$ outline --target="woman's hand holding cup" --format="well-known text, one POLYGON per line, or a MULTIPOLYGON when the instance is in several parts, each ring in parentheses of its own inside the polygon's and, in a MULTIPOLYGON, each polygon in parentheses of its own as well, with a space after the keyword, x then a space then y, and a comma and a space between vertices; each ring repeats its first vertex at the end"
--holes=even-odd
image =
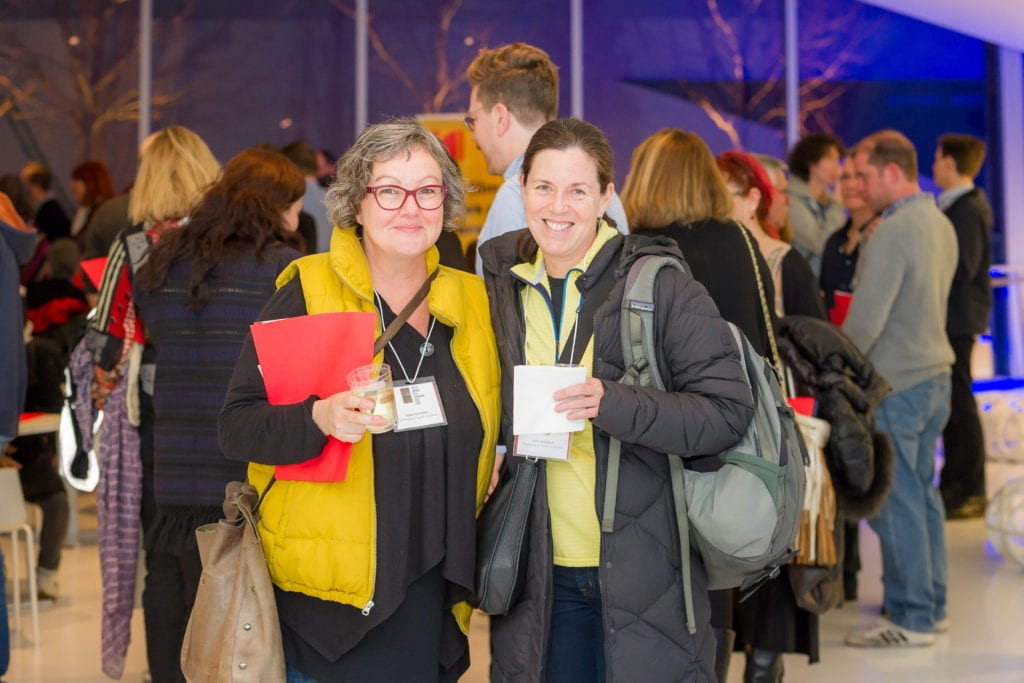
POLYGON ((380 429, 388 423, 383 416, 373 414, 375 403, 372 399, 358 395, 352 391, 344 391, 313 403, 312 416, 315 423, 325 435, 333 437, 344 442, 354 443, 361 440, 370 426, 380 429))

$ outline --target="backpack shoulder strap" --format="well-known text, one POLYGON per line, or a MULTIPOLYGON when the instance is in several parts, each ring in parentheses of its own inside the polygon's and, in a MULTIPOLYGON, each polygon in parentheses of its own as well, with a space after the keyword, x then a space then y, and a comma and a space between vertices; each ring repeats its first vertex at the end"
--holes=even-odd
MULTIPOLYGON (((645 255, 633 263, 627 276, 620 312, 620 331, 625 373, 620 382, 632 386, 666 389, 657 362, 656 341, 654 337, 655 290, 657 276, 662 268, 673 268, 685 272, 685 267, 679 259, 666 255, 645 255)), ((682 457, 668 453, 673 499, 676 513, 686 621, 689 634, 696 632, 691 579, 689 526, 685 496, 685 483, 682 457)), ((613 532, 622 442, 613 437, 610 441, 601 528, 602 532, 613 532)))
MULTIPOLYGON (((657 274, 665 266, 684 271, 683 265, 678 258, 666 255, 645 255, 632 264, 626 278, 620 313, 620 334, 625 373, 619 381, 630 386, 664 388, 658 365, 654 339, 655 285, 657 274)), ((609 533, 613 531, 621 452, 621 442, 612 436, 610 440, 601 525, 602 532, 609 533)))
POLYGON ((666 255, 648 255, 640 258, 632 265, 626 279, 620 314, 621 325, 620 329, 624 366, 626 373, 621 381, 632 386, 665 388, 658 366, 654 335, 655 287, 657 276, 661 269, 667 267, 685 271, 683 264, 677 258, 666 255))

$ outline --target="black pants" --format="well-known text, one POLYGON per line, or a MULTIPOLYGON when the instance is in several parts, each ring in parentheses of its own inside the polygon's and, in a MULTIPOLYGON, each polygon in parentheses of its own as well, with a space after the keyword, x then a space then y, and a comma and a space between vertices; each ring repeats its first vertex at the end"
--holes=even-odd
POLYGON ((184 634, 194 601, 202 569, 197 550, 194 545, 178 554, 162 552, 156 549, 146 551, 146 563, 147 574, 142 598, 146 636, 147 658, 153 683, 185 682, 180 667, 180 657, 184 634))
POLYGON ((152 397, 140 391, 140 454, 143 471, 141 512, 144 540, 146 574, 142 598, 148 664, 152 683, 185 683, 180 666, 180 656, 184 633, 195 597, 201 572, 201 564, 193 534, 189 543, 180 544, 180 551, 169 551, 152 541, 154 528, 161 522, 154 490, 154 453, 153 426, 155 418, 152 397))
POLYGON ((968 497, 985 495, 985 477, 984 473, 985 445, 975 400, 973 395, 970 361, 974 338, 968 335, 955 335, 948 338, 956 355, 951 378, 951 410, 949 419, 943 433, 945 460, 940 479, 940 491, 947 508, 954 508, 964 503, 968 497))
POLYGON ((54 570, 58 568, 61 557, 61 549, 68 531, 70 510, 66 492, 63 490, 33 502, 43 510, 43 520, 40 533, 38 566, 44 569, 54 570))

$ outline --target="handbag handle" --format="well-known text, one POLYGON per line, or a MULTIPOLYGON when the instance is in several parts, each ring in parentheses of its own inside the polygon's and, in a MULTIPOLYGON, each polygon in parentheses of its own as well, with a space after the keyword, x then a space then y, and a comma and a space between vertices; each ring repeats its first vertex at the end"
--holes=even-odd
MULTIPOLYGON (((373 355, 377 355, 397 332, 428 294, 431 284, 439 274, 439 268, 436 268, 426 279, 419 289, 398 315, 385 329, 375 341, 373 355)), ((257 512, 267 494, 277 479, 272 475, 267 485, 261 493, 252 509, 253 513, 257 512)))
POLYGON ((784 370, 777 346, 774 330, 770 315, 765 291, 754 249, 749 233, 741 224, 735 223, 741 233, 748 248, 756 280, 763 317, 770 348, 774 363, 779 373, 780 387, 784 398, 789 398, 786 383, 783 379, 784 370))

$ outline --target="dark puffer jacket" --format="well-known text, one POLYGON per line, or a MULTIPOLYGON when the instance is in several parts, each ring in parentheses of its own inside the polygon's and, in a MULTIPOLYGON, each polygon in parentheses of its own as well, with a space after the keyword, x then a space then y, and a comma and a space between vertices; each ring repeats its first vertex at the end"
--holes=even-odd
MULTIPOLYGON (((614 269, 615 283, 594 316, 594 376, 603 380, 604 392, 598 417, 593 421, 596 456, 595 516, 601 517, 610 433, 623 443, 614 532, 602 534, 599 571, 604 622, 605 669, 608 681, 713 681, 714 639, 708 628, 709 611, 704 570, 699 558, 691 551, 697 633, 690 637, 685 624, 679 549, 666 452, 689 457, 717 453, 737 441, 753 417, 752 399, 731 333, 702 286, 685 273, 662 269, 656 284, 655 314, 659 365, 672 392, 633 388, 617 383, 624 371, 620 343, 620 305, 628 266, 643 253, 680 253, 666 238, 616 237, 603 247, 577 283, 584 299, 606 269, 614 269)), ((542 464, 532 508, 527 583, 523 596, 506 617, 491 618, 492 681, 544 681, 550 626, 553 564, 545 472, 542 464)), ((480 250, 502 365, 503 430, 507 441, 511 441, 512 403, 512 366, 523 363, 524 333, 521 292, 526 284, 511 274, 518 232, 488 241, 480 250)))
POLYGON ((832 424, 826 454, 826 460, 835 490, 840 511, 845 518, 853 520, 872 516, 884 502, 892 486, 894 452, 889 437, 875 429, 874 409, 891 390, 889 383, 876 371, 871 363, 841 330, 828 322, 804 316, 786 316, 779 323, 778 345, 780 354, 799 382, 807 386, 818 401, 818 416, 832 424))

